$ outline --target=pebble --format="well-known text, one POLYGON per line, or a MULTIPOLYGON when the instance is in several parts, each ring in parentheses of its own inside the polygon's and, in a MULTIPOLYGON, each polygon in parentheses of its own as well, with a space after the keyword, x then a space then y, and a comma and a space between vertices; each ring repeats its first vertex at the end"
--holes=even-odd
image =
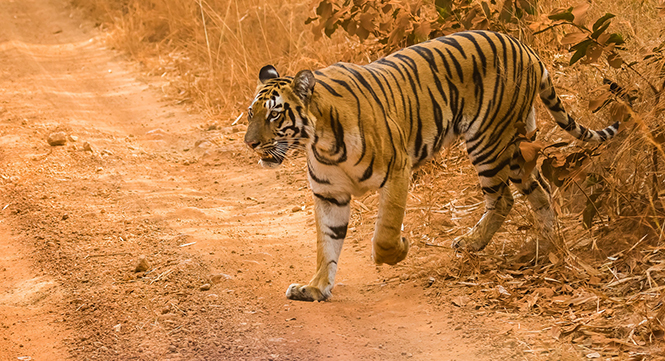
POLYGON ((211 287, 211 285, 207 283, 200 286, 200 288, 201 291, 206 291, 210 289, 211 287))
POLYGON ((72 142, 76 142, 78 139, 78 137, 73 135, 70 135, 67 137, 68 141, 72 142))
POLYGON ((113 327, 113 328, 115 332, 120 332, 122 328, 122 325, 120 324, 118 324, 113 327))
POLYGON ((195 142, 194 147, 204 149, 212 147, 213 144, 208 140, 206 139, 200 139, 195 142))
POLYGON ((211 275, 211 280, 212 284, 217 284, 223 281, 224 280, 231 279, 232 277, 232 276, 225 274, 221 273, 219 274, 215 274, 211 275))
POLYGON ((93 150, 89 142, 84 142, 83 147, 83 151, 93 152, 93 150))
POLYGON ((140 255, 138 258, 135 268, 135 272, 142 272, 147 271, 150 267, 149 263, 147 260, 145 255, 140 255))
POLYGON ((67 140, 66 135, 64 132, 56 132, 50 134, 47 139, 48 144, 52 146, 61 146, 65 144, 67 140))

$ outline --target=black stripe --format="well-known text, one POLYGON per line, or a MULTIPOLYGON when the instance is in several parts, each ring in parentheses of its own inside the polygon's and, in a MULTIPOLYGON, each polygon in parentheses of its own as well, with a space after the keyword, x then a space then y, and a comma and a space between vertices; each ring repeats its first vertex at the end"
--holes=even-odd
POLYGON ((325 196, 315 193, 314 192, 314 196, 321 200, 341 207, 349 205, 350 201, 350 198, 346 200, 341 201, 334 198, 325 197, 325 196))
POLYGON ((361 154, 359 160, 354 164, 357 165, 364 156, 366 149, 366 144, 364 128, 363 121, 362 123, 361 118, 362 120, 360 100, 356 94, 356 92, 352 89, 350 85, 344 81, 336 79, 330 79, 338 84, 342 86, 355 98, 357 107, 358 127, 358 133, 360 134, 361 142, 361 154))
POLYGON ((321 79, 317 79, 316 82, 322 86, 329 92, 334 96, 338 97, 342 97, 342 95, 336 92, 330 85, 326 83, 322 80, 321 79))
POLYGON ((560 99, 557 98, 557 102, 553 105, 549 107, 549 110, 555 112, 565 112, 564 108, 562 107, 560 99))
POLYGON ((510 160, 510 158, 506 158, 492 168, 484 170, 478 173, 479 176, 487 178, 492 178, 498 174, 501 171, 509 164, 510 160))
POLYGON ((498 54, 496 45, 492 39, 487 35, 487 32, 481 31, 474 31, 472 32, 484 38, 485 38, 488 44, 492 50, 491 54, 493 57, 493 64, 496 68, 498 59, 497 54, 498 54))
MULTIPOLYGON (((390 143, 393 148, 393 152, 395 152, 395 148, 392 135, 386 116, 386 111, 382 103, 374 90, 364 77, 356 70, 346 66, 342 64, 336 64, 336 66, 340 67, 346 70, 349 74, 355 78, 354 83, 356 86, 367 99, 365 94, 360 87, 356 82, 356 80, 368 91, 375 103, 378 105, 382 112, 384 121, 385 121, 388 134, 390 139, 390 143)), ((355 165, 359 164, 366 154, 364 146, 363 150, 355 165)), ((359 115, 359 124, 362 124, 362 119, 359 115)))
POLYGON ((338 163, 342 163, 347 159, 346 148, 346 144, 344 140, 344 128, 339 119, 339 115, 338 110, 331 106, 330 113, 330 125, 334 135, 335 139, 335 144, 332 150, 332 154, 342 153, 339 159, 338 158, 338 163))
POLYGON ((438 54, 446 70, 448 77, 452 77, 452 73, 450 67, 450 66, 444 55, 439 49, 436 48, 432 49, 438 54))
POLYGON ((420 46, 412 46, 410 49, 414 51, 419 55, 427 62, 433 73, 438 73, 438 67, 435 60, 434 60, 432 52, 430 49, 420 46))
MULTIPOLYGON (((436 127, 436 134, 434 140, 433 149, 433 153, 437 151, 441 147, 444 134, 443 119, 443 112, 441 106, 439 105, 431 91, 429 91, 430 99, 432 106, 434 120, 436 127)), ((421 157, 421 160, 427 157, 425 156, 421 157)), ((425 146, 425 153, 427 149, 425 146)))
POLYGON ((495 194, 502 190, 507 185, 504 183, 500 183, 496 185, 489 187, 482 187, 482 190, 484 194, 495 194))
POLYGON ((322 156, 318 151, 316 145, 318 141, 318 135, 316 135, 315 134, 313 143, 310 147, 315 159, 320 163, 327 165, 337 165, 338 163, 336 160, 327 158, 322 156))
POLYGON ((422 149, 420 157, 416 164, 420 164, 423 160, 427 158, 429 154, 428 155, 428 151, 427 144, 425 144, 422 149))
POLYGON ((450 51, 449 49, 446 49, 446 51, 450 57, 450 60, 454 63, 452 64, 454 65, 461 82, 465 81, 464 80, 463 76, 463 72, 460 64, 450 51))
POLYGON ((340 239, 344 239, 347 233, 347 231, 348 223, 341 226, 328 226, 328 227, 332 233, 333 234, 328 234, 331 238, 339 240, 340 239))
POLYGON ((400 59, 400 60, 411 68, 411 73, 415 76, 416 80, 416 84, 420 84, 419 71, 418 66, 415 62, 414 60, 407 56, 399 53, 398 53, 394 55, 395 58, 400 59))
POLYGON ((604 131, 606 130, 598 130, 600 131, 596 131, 596 133, 602 142, 608 139, 608 134, 604 131))
POLYGON ((470 33, 464 32, 460 32, 462 33, 457 33, 454 35, 463 37, 467 39, 473 43, 476 49, 478 55, 481 61, 482 66, 483 70, 483 73, 486 74, 487 65, 487 61, 484 53, 482 49, 478 43, 474 35, 470 33))
POLYGON ((419 47, 414 47, 414 50, 428 63, 430 70, 432 74, 432 77, 439 92, 445 98, 445 94, 441 82, 439 78, 439 72, 438 67, 434 58, 434 56, 430 49, 419 47))
POLYGON ((311 167, 309 162, 307 162, 307 166, 309 175, 310 175, 311 179, 317 183, 322 184, 331 184, 329 180, 325 179, 319 178, 315 175, 311 167))
POLYGON ((442 37, 435 39, 438 41, 451 46, 458 50, 461 55, 465 60, 467 57, 465 51, 464 53, 464 48, 460 45, 458 41, 451 36, 445 36, 447 37, 442 37))
POLYGON ((379 188, 382 188, 385 184, 387 181, 389 176, 392 169, 392 167, 391 167, 395 159, 393 155, 389 161, 387 168, 387 169, 384 180, 381 183, 379 188))
POLYGON ((373 172, 373 164, 376 156, 372 155, 372 158, 369 165, 366 169, 362 176, 359 180, 359 182, 362 182, 368 179, 372 176, 373 172))

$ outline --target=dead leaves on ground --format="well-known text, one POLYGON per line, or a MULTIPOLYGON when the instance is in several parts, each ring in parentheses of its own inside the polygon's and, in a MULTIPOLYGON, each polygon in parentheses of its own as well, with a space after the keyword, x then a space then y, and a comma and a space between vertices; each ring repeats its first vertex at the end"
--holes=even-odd
POLYGON ((457 307, 464 308, 515 312, 524 315, 545 316, 553 321, 543 329, 540 337, 546 342, 565 341, 580 345, 606 356, 618 353, 634 355, 636 360, 659 351, 652 347, 658 342, 665 341, 665 297, 661 293, 665 286, 665 247, 651 246, 644 242, 637 242, 637 247, 631 247, 607 257, 583 260, 567 252, 551 252, 536 266, 515 269, 510 262, 492 257, 480 257, 468 254, 462 255, 446 267, 447 271, 438 275, 449 281, 440 283, 442 288, 454 285, 468 289, 464 295, 453 297, 450 302, 457 307))

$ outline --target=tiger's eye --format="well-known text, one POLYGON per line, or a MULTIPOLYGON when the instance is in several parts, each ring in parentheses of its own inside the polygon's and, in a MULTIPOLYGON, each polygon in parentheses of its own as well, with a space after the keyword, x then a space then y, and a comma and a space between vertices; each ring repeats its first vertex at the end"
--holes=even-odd
POLYGON ((280 114, 276 111, 271 111, 270 116, 271 118, 275 118, 280 114))

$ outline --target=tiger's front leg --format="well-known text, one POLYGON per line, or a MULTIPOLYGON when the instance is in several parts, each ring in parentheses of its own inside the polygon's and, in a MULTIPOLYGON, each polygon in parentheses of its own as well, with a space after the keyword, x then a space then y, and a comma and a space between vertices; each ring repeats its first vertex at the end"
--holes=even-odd
POLYGON ((409 247, 408 240, 401 236, 402 227, 408 191, 410 171, 410 167, 406 166, 401 169, 395 169, 386 183, 379 193, 380 195, 378 217, 373 238, 372 256, 376 264, 380 265, 384 263, 393 265, 401 261, 406 257, 409 247))
POLYGON ((350 215, 350 195, 346 195, 342 198, 330 198, 326 196, 315 194, 315 213, 317 233, 317 270, 315 275, 308 285, 294 284, 290 285, 285 295, 288 299, 304 301, 320 301, 330 298, 337 269, 337 264, 346 234, 350 215))

